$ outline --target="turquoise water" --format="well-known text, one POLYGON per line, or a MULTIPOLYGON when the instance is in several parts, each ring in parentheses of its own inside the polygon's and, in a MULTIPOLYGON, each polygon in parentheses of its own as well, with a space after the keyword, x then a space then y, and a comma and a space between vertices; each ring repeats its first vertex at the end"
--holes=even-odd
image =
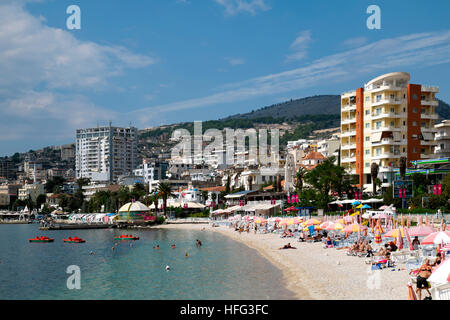
POLYGON ((172 300, 207 299, 294 299, 294 294, 283 287, 281 281, 281 272, 256 252, 242 244, 216 233, 205 231, 173 230, 121 230, 115 229, 48 231, 40 231, 37 224, 28 225, 0 225, 0 299, 168 299, 172 300), (81 271, 81 289, 68 289, 66 283, 71 274, 65 273, 68 265, 78 265, 81 271), (54 243, 29 243, 28 239, 37 235, 44 235, 55 239, 54 243), (140 237, 139 241, 114 241, 113 236, 129 233, 140 237), (87 241, 83 244, 64 244, 62 239, 70 236, 79 236, 87 241), (195 245, 196 239, 200 239, 203 244, 199 249, 195 245), (160 244, 161 250, 152 249, 155 244, 160 244), (169 248, 172 243, 177 244, 175 249, 169 248), (170 266, 170 271, 165 270, 166 265, 170 266), (116 249, 111 249, 118 242, 116 249))

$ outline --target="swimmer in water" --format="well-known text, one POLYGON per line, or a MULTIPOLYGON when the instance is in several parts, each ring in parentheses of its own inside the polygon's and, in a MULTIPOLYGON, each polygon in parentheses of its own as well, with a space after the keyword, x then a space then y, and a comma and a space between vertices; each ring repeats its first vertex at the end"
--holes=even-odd
POLYGON ((172 249, 176 248, 175 244, 172 244, 171 247, 172 249))
POLYGON ((196 242, 196 246, 198 247, 202 245, 201 241, 197 239, 196 242))
POLYGON ((186 254, 185 255, 187 259, 189 257, 189 255, 186 251, 186 254))
POLYGON ((165 266, 167 267, 165 268, 167 271, 171 269, 170 268, 169 266, 165 266))
POLYGON ((94 255, 94 252, 92 251, 91 250, 90 255, 94 255))
POLYGON ((152 248, 156 249, 160 249, 159 245, 157 245, 152 248))

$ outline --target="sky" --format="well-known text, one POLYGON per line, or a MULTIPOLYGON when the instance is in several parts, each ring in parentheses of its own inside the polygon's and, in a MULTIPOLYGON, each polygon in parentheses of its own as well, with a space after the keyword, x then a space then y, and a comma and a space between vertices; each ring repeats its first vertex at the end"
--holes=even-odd
POLYGON ((252 0, 0 0, 0 156, 56 145, 75 142, 75 129, 107 124, 111 120, 116 126, 135 126, 140 129, 179 122, 217 119, 238 113, 243 113, 286 100, 322 94, 339 94, 362 86, 373 78, 388 72, 404 71, 411 73, 411 83, 440 86, 439 98, 450 103, 450 4, 449 0, 419 1, 412 0, 384 1, 344 0, 340 1, 252 0), (78 5, 81 13, 81 29, 68 30, 66 22, 70 15, 66 11, 70 5, 78 5), (366 22, 371 15, 365 11, 372 4, 379 6, 381 14, 381 29, 368 29, 366 22))

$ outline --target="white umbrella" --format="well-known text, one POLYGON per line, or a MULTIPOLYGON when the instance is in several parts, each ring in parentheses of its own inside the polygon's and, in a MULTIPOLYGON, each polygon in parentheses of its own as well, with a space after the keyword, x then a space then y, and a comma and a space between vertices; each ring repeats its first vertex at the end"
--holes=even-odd
POLYGON ((435 269, 432 273, 428 280, 436 285, 444 284, 448 282, 450 282, 450 260, 449 258, 441 262, 441 263, 438 268, 435 269))

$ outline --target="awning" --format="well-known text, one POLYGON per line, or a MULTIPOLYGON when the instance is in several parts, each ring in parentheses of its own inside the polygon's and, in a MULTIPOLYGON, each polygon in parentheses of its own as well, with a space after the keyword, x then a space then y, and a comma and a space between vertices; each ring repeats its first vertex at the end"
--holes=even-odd
POLYGON ((374 142, 379 142, 381 141, 382 133, 384 132, 374 132, 376 133, 372 133, 372 137, 371 141, 374 142))
POLYGON ((434 137, 432 133, 428 132, 422 132, 422 137, 423 135, 424 140, 429 140, 433 141, 434 139, 434 137))
POLYGON ((393 132, 393 140, 396 141, 401 141, 402 136, 400 132, 393 132))

